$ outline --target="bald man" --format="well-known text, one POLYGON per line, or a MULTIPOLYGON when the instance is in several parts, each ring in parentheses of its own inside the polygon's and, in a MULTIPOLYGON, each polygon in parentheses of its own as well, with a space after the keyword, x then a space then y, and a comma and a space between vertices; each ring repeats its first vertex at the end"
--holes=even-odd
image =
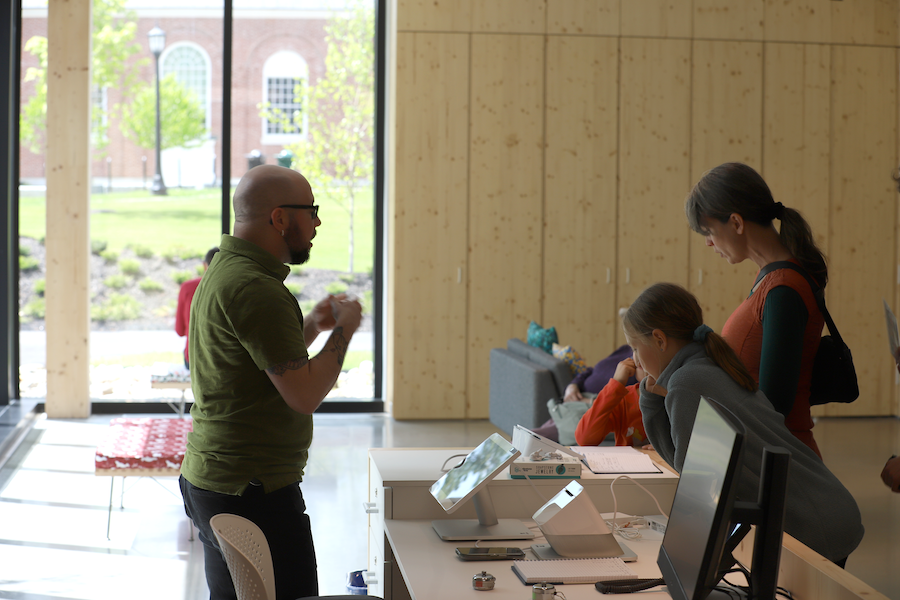
POLYGON ((272 552, 278 599, 318 595, 316 562, 310 526, 300 486, 312 436, 312 416, 334 384, 340 372, 350 338, 361 323, 360 303, 341 295, 323 299, 304 317, 295 298, 282 283, 291 270, 283 263, 300 264, 308 260, 320 219, 309 182, 295 170, 264 164, 249 170, 234 192, 235 235, 223 235, 217 257, 200 282, 192 303, 189 337, 192 386, 195 400, 191 412, 194 431, 189 435, 180 481, 186 512, 200 531, 211 600, 237 599, 226 563, 208 523, 211 516, 221 513, 239 514, 258 524, 264 532, 272 552), (322 350, 311 359, 306 348, 324 331, 331 332, 322 350))

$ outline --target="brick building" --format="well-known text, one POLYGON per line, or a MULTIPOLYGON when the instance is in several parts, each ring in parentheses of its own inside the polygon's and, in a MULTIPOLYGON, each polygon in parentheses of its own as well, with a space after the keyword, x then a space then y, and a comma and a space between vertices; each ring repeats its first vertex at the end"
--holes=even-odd
MULTIPOLYGON (((279 124, 268 122, 260 116, 259 103, 267 101, 290 110, 295 107, 292 90, 301 79, 313 85, 324 72, 326 50, 325 25, 345 3, 331 0, 234 0, 233 14, 231 179, 238 180, 248 167, 247 153, 258 149, 270 164, 284 147, 305 134, 282 132, 279 124)), ((166 46, 159 58, 161 77, 173 72, 180 83, 195 92, 206 115, 207 136, 196 149, 174 148, 162 151, 162 173, 167 187, 215 185, 222 173, 221 158, 223 55, 222 0, 127 0, 127 8, 136 15, 137 30, 134 40, 144 49, 129 60, 141 81, 154 84, 154 60, 148 44, 148 32, 156 25, 166 32, 166 46)), ((108 180, 141 184, 145 177, 148 185, 155 171, 155 149, 139 147, 123 135, 118 120, 109 122, 107 149, 96 153, 91 171, 97 186, 108 180)), ((22 105, 34 94, 34 83, 23 81, 28 69, 39 65, 37 58, 23 48, 32 36, 46 36, 47 22, 46 0, 23 0, 22 105)), ((24 183, 44 179, 44 157, 22 145, 20 175, 24 183)), ((122 101, 118 89, 97 90, 93 103, 110 105, 122 101)))

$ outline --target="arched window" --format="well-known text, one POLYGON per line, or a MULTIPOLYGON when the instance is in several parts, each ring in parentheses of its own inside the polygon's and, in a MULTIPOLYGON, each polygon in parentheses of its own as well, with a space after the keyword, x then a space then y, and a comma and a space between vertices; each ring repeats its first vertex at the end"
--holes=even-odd
POLYGON ((269 144, 296 140, 305 137, 307 128, 307 114, 305 110, 306 88, 308 77, 308 67, 305 61, 299 54, 289 51, 280 51, 269 57, 263 66, 263 101, 267 104, 270 118, 262 117, 262 143, 269 144))
POLYGON ((163 78, 170 74, 174 74, 177 81, 183 86, 195 94, 205 115, 205 126, 207 130, 211 130, 211 106, 210 102, 211 72, 209 55, 200 47, 191 43, 177 43, 166 49, 160 59, 160 77, 163 78))

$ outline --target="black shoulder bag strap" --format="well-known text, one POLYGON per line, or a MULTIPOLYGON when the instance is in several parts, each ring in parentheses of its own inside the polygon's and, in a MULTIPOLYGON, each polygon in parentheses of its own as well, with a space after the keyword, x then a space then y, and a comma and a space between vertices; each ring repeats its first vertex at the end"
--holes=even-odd
POLYGON ((758 278, 760 280, 769 273, 776 270, 787 268, 794 270, 804 276, 811 288, 817 303, 818 307, 824 318, 830 335, 832 335, 839 344, 843 346, 844 344, 839 332, 826 307, 824 295, 824 290, 808 275, 804 269, 795 263, 788 261, 777 261, 767 265, 761 269, 758 278))

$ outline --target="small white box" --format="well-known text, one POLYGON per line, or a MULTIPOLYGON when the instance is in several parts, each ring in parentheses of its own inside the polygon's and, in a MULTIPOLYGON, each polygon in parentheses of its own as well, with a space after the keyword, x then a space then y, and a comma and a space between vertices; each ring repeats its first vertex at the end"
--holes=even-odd
POLYGON ((582 463, 578 460, 568 456, 562 456, 561 458, 541 461, 524 460, 520 458, 510 464, 510 477, 521 479, 527 476, 531 478, 553 478, 580 479, 582 470, 582 463))

